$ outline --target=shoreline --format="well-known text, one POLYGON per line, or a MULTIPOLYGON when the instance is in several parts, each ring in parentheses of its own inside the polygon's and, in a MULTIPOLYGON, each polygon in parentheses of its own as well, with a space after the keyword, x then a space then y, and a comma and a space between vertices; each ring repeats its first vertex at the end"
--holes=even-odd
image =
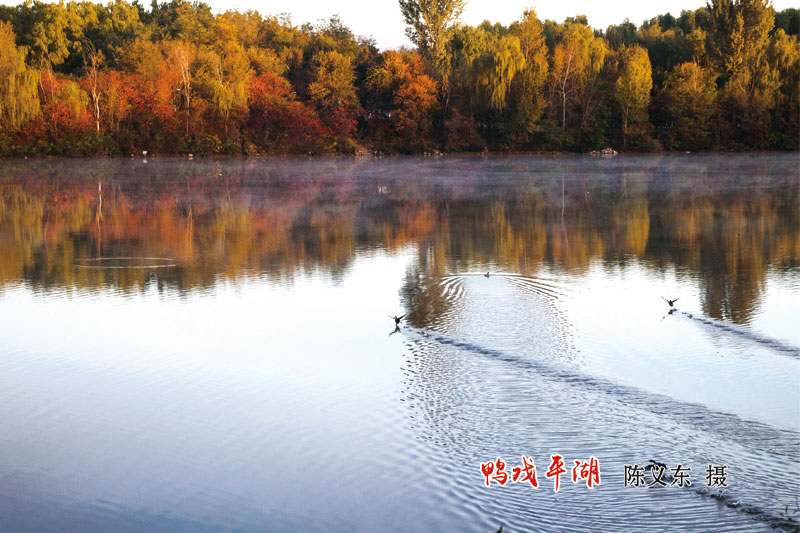
POLYGON ((794 153, 800 155, 800 148, 793 150, 713 150, 691 151, 678 150, 674 151, 650 151, 620 152, 613 154, 607 154, 587 152, 552 151, 517 151, 417 153, 410 154, 396 153, 326 154, 194 154, 190 157, 186 154, 167 153, 163 154, 152 154, 145 157, 138 155, 133 156, 117 155, 26 155, 0 156, 0 161, 27 160, 88 159, 144 159, 148 160, 159 159, 184 159, 188 160, 203 159, 295 159, 303 158, 332 159, 405 158, 440 158, 444 157, 479 158, 505 156, 588 156, 606 158, 610 158, 622 156, 685 155, 758 154, 789 154, 794 153))

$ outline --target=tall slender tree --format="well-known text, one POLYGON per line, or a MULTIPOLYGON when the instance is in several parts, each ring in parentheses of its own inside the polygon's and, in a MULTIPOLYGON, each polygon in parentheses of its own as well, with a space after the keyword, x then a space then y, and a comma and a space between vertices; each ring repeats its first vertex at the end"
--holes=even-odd
POLYGON ((430 62, 436 75, 440 79, 442 94, 442 111, 445 115, 449 104, 450 90, 449 76, 451 68, 448 47, 458 20, 466 4, 466 0, 398 0, 405 21, 408 26, 406 33, 410 39, 430 62))
POLYGON ((543 31, 543 25, 533 10, 526 10, 520 20, 511 26, 511 32, 519 38, 521 50, 524 60, 524 69, 514 77, 512 83, 512 97, 516 124, 520 131, 520 137, 525 139, 537 129, 537 124, 546 106, 545 87, 549 70, 548 59, 548 51, 543 31))
POLYGON ((627 139, 629 132, 629 125, 633 122, 643 122, 647 120, 646 112, 650 101, 650 94, 652 87, 652 74, 650 61, 646 50, 638 45, 634 45, 630 47, 623 46, 618 53, 621 63, 618 77, 614 84, 613 96, 620 110, 622 119, 623 149, 627 148, 627 139))

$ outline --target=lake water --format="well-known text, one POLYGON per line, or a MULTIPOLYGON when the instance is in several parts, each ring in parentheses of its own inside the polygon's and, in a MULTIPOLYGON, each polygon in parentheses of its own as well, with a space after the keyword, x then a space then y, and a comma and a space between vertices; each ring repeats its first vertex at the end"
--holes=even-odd
POLYGON ((800 183, 797 154, 677 156, 323 159, 0 160, 0 531, 498 531, 652 531, 753 531, 798 528, 800 479, 800 183), (625 465, 646 465, 650 459, 691 468, 691 486, 625 486, 625 465), (502 458, 510 475, 523 456, 535 460, 538 488, 522 482, 486 485, 480 464, 502 458), (597 457, 600 485, 572 479, 573 464, 597 457), (726 466, 726 487, 706 486, 708 466, 726 466), (546 476, 553 454, 564 457, 566 473, 546 476), (408 313, 398 330, 390 316, 408 313), (672 313, 663 298, 679 298, 672 313))

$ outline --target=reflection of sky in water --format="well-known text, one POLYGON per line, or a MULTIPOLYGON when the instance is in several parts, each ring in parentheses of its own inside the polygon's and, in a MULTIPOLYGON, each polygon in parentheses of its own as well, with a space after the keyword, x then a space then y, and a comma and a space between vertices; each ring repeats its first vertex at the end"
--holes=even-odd
POLYGON ((800 346, 792 315, 799 306, 797 185, 786 173, 797 161, 781 156, 721 158, 560 158, 312 160, 182 162, 156 159, 141 176, 132 162, 101 161, 92 175, 83 162, 0 163, 0 527, 6 530, 343 530, 438 531, 549 530, 754 530, 797 526, 783 511, 794 504, 800 413, 800 358, 775 346, 800 346), (621 465, 653 458, 695 467, 695 489, 659 491, 623 489, 621 465), (600 457, 604 483, 590 493, 562 478, 562 492, 554 496, 543 474, 549 452, 573 458, 600 457), (512 465, 521 453, 536 457, 542 489, 484 488, 478 464, 501 455, 512 465), (724 461, 731 466, 731 488, 710 498, 701 491, 705 464, 724 461), (165 257, 176 263, 164 268, 81 268, 99 257, 112 266, 138 266, 120 257, 165 257), (681 313, 669 315, 663 297, 678 297, 680 311, 719 322, 705 323, 681 313), (103 221, 93 213, 97 179, 104 181, 103 221), (407 311, 409 323, 396 335, 389 316, 407 311))
MULTIPOLYGON (((70 494, 68 498, 91 505, 102 499, 158 514, 165 506, 173 515, 203 518, 204 506, 219 505, 207 513, 210 523, 253 525, 252 519, 292 524, 280 515, 302 493, 321 515, 356 505, 364 511, 354 488, 346 496, 319 492, 336 478, 352 482, 356 475, 344 459, 351 454, 365 478, 380 476, 372 456, 399 452, 386 448, 386 434, 401 422, 402 412, 392 412, 399 394, 401 337, 385 337, 391 330, 385 308, 400 309, 396 287, 383 282, 384 275, 402 276, 403 256, 363 258, 349 276, 337 284, 319 273, 303 276, 290 286, 275 286, 256 279, 216 286, 213 294, 194 293, 178 300, 150 291, 124 298, 101 292, 43 299, 20 287, 6 293, 0 307, 4 361, 2 424, 3 472, 33 476, 38 491, 70 494), (240 519, 235 514, 251 506, 260 512, 240 519), (45 336, 41 331, 43 320, 53 326, 45 336)), ((322 526, 327 519, 305 518, 299 522, 322 526)))

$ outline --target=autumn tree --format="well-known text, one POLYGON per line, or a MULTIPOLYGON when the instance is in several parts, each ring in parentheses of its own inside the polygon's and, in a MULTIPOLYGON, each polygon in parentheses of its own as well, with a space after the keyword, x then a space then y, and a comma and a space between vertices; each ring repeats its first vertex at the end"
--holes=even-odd
POLYGON ((411 78, 408 83, 401 86, 396 96, 395 101, 397 108, 392 120, 395 130, 407 147, 417 150, 429 147, 432 127, 432 116, 437 103, 435 82, 428 75, 422 74, 411 78))
POLYGON ((494 36, 489 40, 487 50, 477 58, 473 68, 474 83, 479 95, 479 99, 490 109, 496 111, 504 111, 507 107, 512 81, 517 73, 525 67, 525 59, 520 49, 520 42, 518 37, 511 35, 494 36))
POLYGON ((769 142, 767 130, 769 115, 777 102, 777 93, 780 87, 778 74, 768 60, 767 53, 769 35, 774 23, 774 10, 768 0, 713 0, 708 6, 711 22, 707 43, 709 56, 723 83, 721 106, 724 119, 722 135, 731 141, 752 144, 762 148, 769 142))
POLYGON ((108 130, 112 132, 118 132, 120 128, 120 123, 127 118, 132 108, 133 93, 136 91, 136 83, 138 80, 126 73, 114 70, 99 73, 98 84, 101 96, 105 106, 105 110, 104 117, 108 130))
POLYGON ((98 86, 100 67, 104 59, 101 51, 98 51, 92 42, 87 40, 84 44, 84 61, 86 72, 86 84, 88 88, 92 103, 93 113, 95 120, 96 132, 100 133, 101 104, 100 103, 100 90, 98 86))
POLYGON ((360 107, 354 85, 354 73, 350 58, 335 51, 319 52, 314 58, 311 73, 311 82, 308 87, 309 98, 315 105, 326 124, 338 130, 345 135, 349 135, 355 127, 354 114, 360 107))
POLYGON ((274 153, 319 153, 331 150, 330 141, 331 133, 323 124, 313 109, 298 101, 289 81, 281 76, 271 72, 265 72, 251 78, 249 87, 250 103, 246 127, 250 138, 255 144, 257 149, 274 153))
POLYGON ((758 61, 766 46, 768 35, 774 25, 774 11, 769 0, 712 0, 708 4, 711 25, 706 43, 709 56, 718 72, 725 80, 733 78, 752 67, 752 61, 758 61))
POLYGON ((8 23, 0 22, 0 131, 12 131, 39 112, 39 100, 37 91, 38 77, 38 72, 27 67, 25 61, 26 51, 16 46, 14 32, 8 23))
POLYGON ((776 30, 770 39, 767 55, 769 64, 772 66, 780 84, 776 97, 774 130, 778 131, 778 142, 783 148, 795 149, 800 127, 800 86, 797 82, 800 78, 800 48, 797 35, 788 35, 782 28, 776 30))
POLYGON ((41 89, 41 112, 26 123, 24 128, 19 131, 19 140, 33 146, 35 152, 43 155, 56 154, 84 154, 84 148, 77 145, 88 136, 95 137, 93 119, 90 109, 90 101, 87 94, 76 81, 55 76, 40 76, 41 89))
POLYGON ((197 51, 195 47, 189 43, 180 41, 176 41, 169 44, 167 48, 166 68, 170 70, 175 86, 174 90, 180 97, 185 117, 185 131, 188 136, 191 132, 192 102, 193 94, 194 70, 193 65, 197 55, 197 51))
POLYGON ((708 147, 708 138, 710 130, 710 121, 715 111, 716 87, 713 74, 694 62, 687 62, 676 66, 669 74, 661 95, 664 107, 671 120, 671 125, 667 139, 667 148, 698 150, 708 147))
POLYGON ((520 40, 520 49, 525 62, 522 70, 513 77, 511 91, 516 125, 521 133, 521 138, 525 139, 537 129, 537 123, 541 117, 547 105, 545 90, 549 69, 547 48, 542 24, 533 10, 526 10, 520 20, 512 25, 510 31, 520 40))
POLYGON ((421 57, 417 54, 388 51, 382 55, 381 62, 369 71, 366 82, 372 122, 377 134, 387 140, 396 137, 400 151, 413 151, 429 147, 433 124, 432 119, 437 103, 436 83, 426 73, 421 57), (381 124, 386 124, 389 128, 381 128, 381 124))
POLYGON ((118 142, 128 152, 147 148, 153 150, 156 146, 169 144, 170 149, 175 150, 175 144, 166 140, 182 131, 189 131, 190 117, 195 116, 193 77, 189 78, 190 84, 186 87, 182 73, 193 75, 193 70, 184 70, 175 53, 177 48, 184 47, 191 57, 185 64, 187 68, 193 63, 195 48, 181 41, 158 40, 154 34, 144 33, 118 51, 117 62, 123 72, 120 76, 126 96, 125 100, 130 107, 124 118, 124 130, 118 142), (188 110, 184 100, 188 93, 191 105, 188 110))
POLYGON ((577 120, 573 120, 579 133, 589 131, 598 101, 601 72, 609 49, 603 40, 595 36, 591 28, 581 22, 566 22, 558 31, 557 42, 553 54, 551 74, 551 93, 553 97, 552 106, 559 111, 562 132, 567 129, 569 115, 574 114, 577 120))
POLYGON ((791 8, 775 14, 768 0, 708 0, 707 7, 657 15, 638 26, 627 19, 602 31, 591 28, 585 15, 541 22, 531 9, 509 26, 487 21, 475 26, 457 22, 467 0, 397 0, 416 50, 380 51, 372 39, 356 36, 337 15, 313 24, 294 25, 288 15, 263 16, 253 11, 215 13, 208 3, 180 0, 144 5, 126 0, 109 0, 107 4, 70 0, 48 3, 35 0, 0 7, 0 22, 5 23, 0 54, 0 126, 4 153, 132 153, 147 149, 156 152, 352 152, 357 142, 375 150, 413 152, 435 150, 595 149, 617 140, 626 150, 653 148, 650 138, 657 137, 666 148, 796 148, 800 117, 798 101, 800 11, 791 8))
POLYGON ((638 45, 634 45, 630 47, 624 46, 617 52, 620 64, 618 75, 613 88, 613 97, 620 111, 622 120, 623 150, 627 147, 627 140, 630 123, 641 123, 647 121, 647 110, 650 100, 650 94, 652 87, 652 77, 650 61, 646 50, 638 45))
POLYGON ((451 67, 448 46, 459 18, 466 4, 466 0, 398 0, 407 27, 406 34, 432 66, 442 85, 442 110, 445 114, 449 104, 450 90, 449 76, 451 67))
POLYGON ((248 58, 239 45, 233 41, 227 41, 219 52, 212 50, 203 50, 198 58, 198 81, 208 99, 212 102, 213 107, 217 114, 223 121, 225 134, 229 133, 229 123, 232 113, 245 108, 247 103, 249 81, 252 71, 248 58))

